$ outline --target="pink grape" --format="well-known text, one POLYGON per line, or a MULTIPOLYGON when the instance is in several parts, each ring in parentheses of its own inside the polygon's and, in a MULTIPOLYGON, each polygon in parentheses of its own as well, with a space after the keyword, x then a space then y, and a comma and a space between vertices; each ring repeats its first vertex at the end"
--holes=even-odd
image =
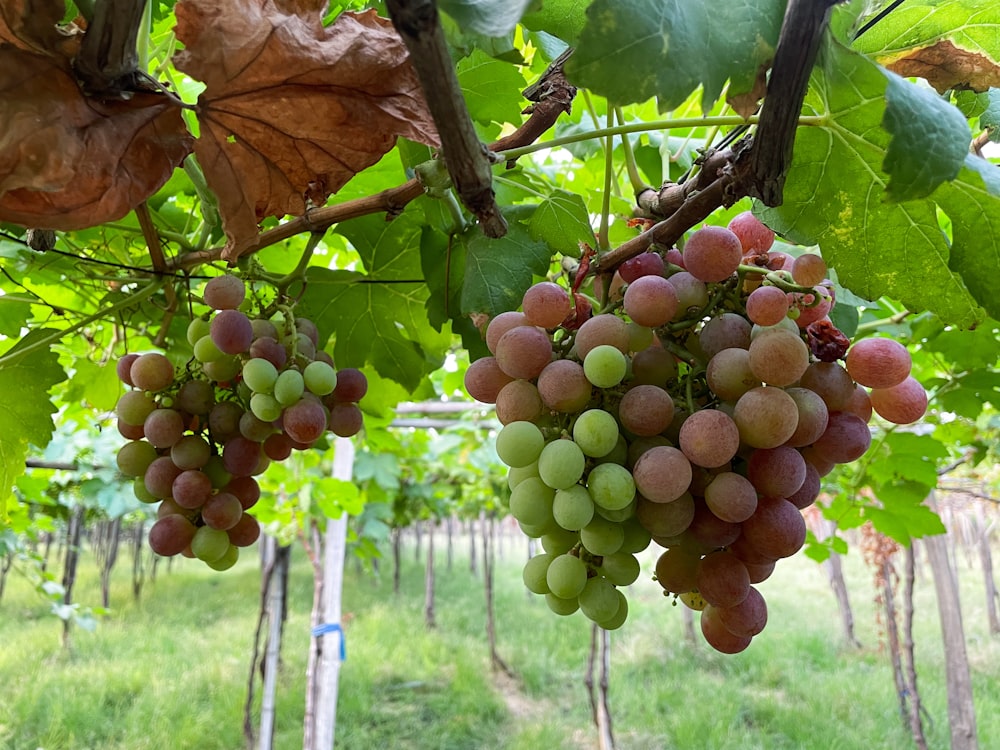
POLYGON ((754 375, 768 385, 787 386, 799 380, 809 366, 809 350, 806 344, 798 335, 784 331, 776 331, 768 335, 760 336, 751 343, 749 349, 749 365, 754 375))
POLYGON ((799 490, 805 480, 807 472, 806 463, 799 452, 792 447, 780 446, 772 449, 756 449, 749 457, 747 468, 747 477, 761 495, 786 498, 799 490))
POLYGON ((765 326, 773 325, 778 323, 787 316, 789 305, 786 293, 774 286, 761 286, 753 291, 748 297, 746 303, 747 317, 754 323, 765 326))
POLYGON ((655 567, 655 574, 657 582, 669 593, 680 594, 690 592, 696 588, 696 575, 700 560, 698 556, 675 546, 663 552, 657 560, 655 567))
POLYGON ((326 430, 328 422, 328 413, 325 407, 319 401, 308 398, 303 398, 291 406, 285 409, 282 416, 284 431, 294 440, 301 443, 311 443, 318 439, 326 430))
POLYGON ((673 400, 668 392, 659 387, 651 385, 637 385, 626 392, 622 398, 619 407, 619 417, 624 428, 638 436, 651 436, 660 433, 671 423, 675 410, 673 400))
POLYGON ((680 319, 686 318, 692 310, 699 310, 707 305, 709 297, 706 284, 685 270, 668 276, 668 281, 674 286, 676 295, 678 299, 678 310, 675 318, 680 319))
POLYGON ((922 385, 912 377, 908 377, 900 383, 888 388, 876 388, 871 391, 870 396, 871 405, 875 412, 888 421, 898 424, 909 424, 918 420, 925 414, 928 402, 927 394, 922 385))
POLYGON ((223 275, 211 279, 206 283, 203 293, 203 298, 206 304, 216 310, 235 310, 241 305, 245 297, 245 286, 243 280, 231 275, 223 275))
POLYGON ((822 398, 830 411, 841 411, 852 397, 856 386, 847 371, 837 363, 818 362, 810 364, 800 378, 799 385, 816 393, 822 398))
POLYGON ((359 402, 366 395, 368 386, 367 379, 363 372, 355 368, 344 368, 337 371, 337 384, 332 394, 334 399, 341 402, 359 402))
POLYGON ((329 425, 331 432, 340 437, 350 437, 358 433, 363 428, 363 414, 356 403, 336 403, 330 411, 329 425))
POLYGON ((155 553, 164 556, 172 556, 180 553, 190 545, 197 528, 184 516, 177 514, 170 514, 162 517, 154 523, 150 530, 149 537, 149 545, 155 553))
POLYGON ((185 470, 178 474, 173 481, 170 495, 176 504, 185 509, 196 509, 201 507, 209 498, 213 489, 211 479, 205 474, 198 470, 185 470))
POLYGON ((686 270, 696 278, 705 282, 721 282, 736 272, 742 258, 743 250, 740 240, 732 231, 723 227, 708 225, 696 231, 689 236, 683 252, 686 270))
POLYGON ((135 353, 129 353, 120 358, 116 365, 116 372, 120 381, 129 386, 134 386, 131 376, 130 371, 131 366, 139 355, 135 353))
POLYGON ((761 554, 774 558, 785 558, 794 554, 804 545, 806 534, 806 525, 800 511, 790 502, 782 498, 760 498, 755 514, 742 523, 742 539, 761 554))
POLYGON ((727 654, 735 654, 743 651, 750 645, 752 638, 734 635, 724 626, 718 613, 720 609, 709 606, 702 611, 700 619, 700 628, 707 643, 715 650, 727 654))
POLYGON ((649 275, 638 278, 627 287, 623 301, 623 306, 626 313, 636 324, 653 328, 666 324, 674 317, 678 305, 677 296, 673 286, 660 275, 649 275))
POLYGON ((507 311, 499 314, 491 319, 486 329, 486 343, 490 352, 495 355, 496 351, 496 346, 503 334, 511 329, 519 326, 530 325, 524 313, 516 311, 507 311))
POLYGON ((740 433, 736 424, 730 416, 724 412, 716 409, 705 409, 696 412, 688 417, 680 427, 679 445, 684 454, 691 463, 702 467, 713 468, 726 465, 735 455, 740 443, 740 433))
POLYGON ((625 261, 619 266, 618 271, 625 282, 631 284, 641 277, 648 276, 661 276, 665 267, 663 257, 654 252, 644 252, 625 261))
POLYGON ((696 572, 696 583, 698 591, 709 604, 718 607, 733 607, 743 601, 749 593, 750 587, 749 574, 744 564, 734 554, 724 551, 707 554, 701 561, 696 572))
POLYGON ((635 353, 632 359, 632 383, 638 385, 645 384, 663 386, 671 379, 676 377, 678 371, 677 360, 674 356, 660 346, 655 340, 654 343, 642 350, 635 353))
POLYGON ((238 310, 227 309, 219 312, 212 319, 210 329, 210 336, 213 343, 225 354, 235 355, 248 351, 253 339, 253 331, 251 323, 247 316, 238 310))
POLYGON ((232 527, 226 530, 230 543, 237 547, 246 547, 250 546, 256 542, 260 535, 260 525, 256 518, 244 512, 237 523, 232 527))
MULTIPOLYGON (((464 384, 466 390, 472 398, 484 403, 495 403, 501 389, 515 379, 502 371, 495 357, 483 357, 470 364, 464 376, 464 384)), ((338 372, 338 385, 342 374, 338 372)))
POLYGON ((730 348, 737 348, 748 349, 751 344, 751 326, 743 317, 733 313, 723 313, 705 323, 698 336, 698 340, 706 356, 710 358, 722 350, 730 348))
POLYGON ((496 362, 502 371, 512 378, 532 379, 537 377, 544 368, 552 359, 552 351, 551 342, 544 330, 533 326, 519 326, 508 331, 501 337, 497 344, 496 362))
POLYGON ((752 389, 739 398, 734 409, 733 419, 737 425, 741 440, 754 448, 774 448, 784 443, 794 434, 798 421, 798 409, 794 400, 784 391, 777 387, 765 386, 752 389))
POLYGON ((260 444, 239 436, 227 441, 223 447, 222 458, 225 469, 234 477, 250 476, 257 467, 261 453, 261 448, 260 444))
POLYGON ((740 348, 730 348, 722 350, 713 356, 709 362, 706 372, 707 382, 712 391, 721 399, 725 401, 735 401, 746 392, 762 385, 761 380, 754 375, 750 367, 749 356, 749 350, 740 348))
POLYGON ((515 380, 503 387, 498 394, 496 402, 496 409, 497 417, 502 424, 507 424, 514 421, 534 421, 542 412, 543 405, 537 387, 529 381, 523 380, 515 380))
POLYGON ((853 462, 862 456, 867 450, 871 443, 871 434, 867 424, 857 415, 845 412, 830 412, 827 428, 822 435, 812 446, 815 451, 829 460, 842 464, 853 462))
POLYGON ((820 255, 810 253, 806 253, 793 260, 791 271, 794 282, 801 286, 813 287, 821 283, 827 276, 827 265, 820 255))
POLYGON ((573 307, 568 293, 563 287, 551 282, 540 282, 532 286, 525 292, 522 305, 525 317, 529 325, 550 329, 555 328, 569 315, 573 307))
POLYGON ((184 422, 180 413, 172 409, 159 408, 151 412, 144 422, 143 427, 146 439, 157 448, 170 448, 184 436, 184 422))
POLYGON ((767 253, 771 248, 775 239, 775 233, 749 211, 744 211, 731 219, 727 228, 736 235, 740 242, 743 255, 767 253))
POLYGON ((751 637, 763 631, 767 621, 767 608, 764 598, 759 591, 751 586, 746 597, 736 606, 718 609, 718 617, 725 628, 736 637, 751 637))
POLYGON ((242 515, 243 511, 240 501, 235 495, 227 492, 220 492, 209 497, 201 511, 202 518, 208 526, 216 529, 225 530, 229 529, 236 525, 242 515))
POLYGON ((577 332, 575 346, 578 356, 582 361, 590 351, 599 345, 607 345, 615 347, 624 354, 628 354, 630 343, 630 336, 626 322, 616 315, 605 313, 593 317, 584 323, 577 332))
POLYGON ((848 373, 857 383, 872 388, 890 388, 902 382, 910 374, 911 364, 911 357, 905 346, 892 339, 886 338, 868 338, 856 342, 848 351, 845 364, 848 373))
POLYGON ((683 495, 690 484, 692 475, 690 462, 680 450, 665 445, 647 450, 637 461, 632 471, 637 490, 645 497, 653 502, 670 503, 683 495))
POLYGON ((140 355, 133 361, 129 371, 131 380, 134 386, 148 392, 156 392, 166 389, 174 381, 174 367, 164 355, 154 352, 140 355))
POLYGON ((750 517, 756 509, 757 503, 757 492, 751 482, 742 475, 727 471, 716 475, 704 491, 704 498, 708 507, 715 516, 724 521, 739 523, 750 517))
POLYGON ((552 362, 545 367, 537 379, 537 388, 543 404, 550 409, 565 413, 572 413, 582 410, 591 399, 593 387, 587 379, 582 365, 571 360, 560 359, 552 362))

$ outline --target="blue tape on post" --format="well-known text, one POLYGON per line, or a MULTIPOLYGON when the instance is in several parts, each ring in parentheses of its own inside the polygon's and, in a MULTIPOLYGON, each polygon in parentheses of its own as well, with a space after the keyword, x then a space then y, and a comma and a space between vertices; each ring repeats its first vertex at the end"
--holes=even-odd
POLYGON ((319 637, 323 635, 336 632, 340 634, 340 661, 346 661, 346 641, 344 631, 339 623, 326 623, 314 627, 311 632, 314 637, 319 637))

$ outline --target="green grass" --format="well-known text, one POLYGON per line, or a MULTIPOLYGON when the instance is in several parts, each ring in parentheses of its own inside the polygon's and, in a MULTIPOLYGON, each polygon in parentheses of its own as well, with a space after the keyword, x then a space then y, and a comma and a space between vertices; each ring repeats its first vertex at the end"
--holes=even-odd
MULTIPOLYGON (((13 572, 0 611, 0 748, 7 750, 238 750, 243 747, 242 714, 259 593, 256 560, 250 554, 233 570, 220 574, 183 559, 168 574, 163 566, 138 603, 132 602, 126 558, 113 577, 112 612, 93 634, 76 630, 70 653, 60 648, 61 624, 13 572)), ((574 749, 597 745, 583 680, 590 630, 581 615, 558 619, 538 597, 529 599, 519 581, 525 544, 509 540, 497 570, 498 649, 517 674, 517 680, 496 680, 488 668, 481 582, 459 556, 451 573, 438 561, 437 629, 428 631, 422 621, 422 568, 406 550, 401 594, 394 598, 388 576, 380 581, 349 568, 344 593, 348 657, 341 672, 336 747, 362 750, 499 748, 505 750, 574 749)), ((621 749, 893 749, 911 746, 900 720, 888 660, 878 648, 870 574, 853 554, 845 561, 859 634, 866 647, 860 653, 842 649, 836 607, 820 567, 803 558, 784 562, 762 589, 771 610, 767 629, 746 652, 731 658, 685 642, 680 614, 647 579, 630 588, 630 621, 612 636, 610 708, 621 749)), ((312 589, 310 569, 299 554, 294 563, 279 688, 276 749, 300 748, 304 679, 312 589)), ((980 577, 960 556, 960 576, 981 743, 1000 735, 1000 638, 988 636, 980 577)), ((943 659, 934 593, 928 570, 918 579, 916 639, 920 688, 932 721, 925 726, 930 748, 949 746, 943 659)), ((100 601, 96 573, 86 555, 75 599, 89 604, 100 601)))

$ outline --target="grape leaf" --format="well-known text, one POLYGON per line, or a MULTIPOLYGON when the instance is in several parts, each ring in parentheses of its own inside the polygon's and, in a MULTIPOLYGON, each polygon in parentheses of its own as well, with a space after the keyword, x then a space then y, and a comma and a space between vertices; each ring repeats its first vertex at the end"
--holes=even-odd
POLYGON ((783 0, 762 0, 758 2, 694 3, 683 0, 596 0, 587 9, 587 20, 573 54, 564 67, 569 80, 619 104, 642 102, 656 95, 661 109, 668 110, 679 106, 699 85, 703 86, 702 109, 708 111, 720 95, 728 79, 731 83, 729 95, 749 94, 758 84, 759 73, 773 58, 786 4, 783 0))
MULTIPOLYGON (((56 411, 47 391, 67 377, 58 360, 57 354, 46 348, 31 352, 7 365, 0 365, 0 433, 4 436, 0 443, 0 518, 6 515, 5 506, 15 479, 24 473, 29 443, 42 448, 50 441, 54 428, 52 416, 56 411)), ((52 329, 38 329, 30 333, 4 354, 10 354, 26 347, 52 333, 52 329)))
POLYGON ((552 35, 571 45, 576 43, 585 24, 587 7, 591 4, 592 0, 543 0, 540 10, 530 12, 524 15, 521 21, 526 28, 535 31, 541 31, 552 35))
POLYGON ((532 0, 441 0, 438 4, 443 11, 452 17, 463 31, 471 31, 491 37, 503 36, 513 31, 521 16, 532 0))
POLYGON ((491 122, 504 123, 519 122, 522 102, 519 98, 504 95, 505 93, 521 91, 527 83, 515 66, 493 59, 477 48, 470 56, 463 59, 457 64, 457 75, 470 115, 478 122, 488 126, 491 122))
POLYGON ((969 88, 984 92, 989 86, 1000 86, 1000 8, 994 0, 910 0, 882 19, 854 43, 854 49, 873 55, 877 61, 904 77, 922 76, 940 92, 953 88, 969 88))
POLYGON ((65 14, 65 4, 60 0, 6 0, 0 7, 0 42, 12 45, 20 50, 60 56, 68 60, 76 54, 81 40, 81 35, 75 25, 59 28, 65 14))
MULTIPOLYGON (((877 64, 831 40, 823 47, 805 108, 826 118, 822 126, 801 128, 796 137, 794 156, 785 187, 783 206, 759 211, 764 222, 791 240, 804 244, 818 244, 843 285, 868 300, 888 295, 914 310, 929 310, 959 326, 970 327, 983 318, 980 303, 987 300, 975 298, 960 276, 948 267, 953 254, 939 226, 934 202, 928 200, 893 203, 887 201, 887 176, 883 169, 892 136, 882 127, 888 79, 877 64)), ((963 247, 955 247, 955 257, 963 257, 963 247)), ((931 129, 918 127, 918 132, 933 133, 931 129)), ((992 276, 1000 276, 1000 266, 992 276)))
POLYGON ((7 295, 0 295, 0 335, 10 337, 18 337, 22 328, 31 315, 31 306, 30 302, 7 295))
POLYGON ((535 211, 529 223, 529 232, 533 238, 547 243, 552 249, 570 257, 578 258, 581 254, 580 243, 586 243, 593 248, 597 243, 583 199, 580 195, 563 190, 556 190, 535 211))
POLYGON ((989 129, 991 132, 990 139, 995 142, 1000 141, 1000 88, 992 88, 983 95, 987 98, 987 105, 985 109, 979 116, 979 126, 983 129, 989 129))
POLYGON ((374 164, 394 146, 398 135, 435 146, 438 138, 404 45, 389 21, 371 12, 341 14, 333 24, 324 28, 320 12, 291 13, 273 0, 246 0, 242 4, 219 0, 183 0, 176 5, 177 37, 187 47, 173 59, 178 68, 207 85, 197 105, 201 134, 194 147, 210 187, 216 193, 228 240, 224 258, 233 260, 256 241, 258 223, 267 216, 302 215, 310 204, 321 205, 355 174, 374 164))
POLYGON ((466 313, 484 313, 492 317, 501 312, 515 309, 520 305, 524 292, 531 284, 533 275, 543 275, 549 266, 551 251, 547 244, 534 240, 522 224, 511 221, 507 236, 497 239, 487 238, 477 227, 458 238, 465 246, 465 282, 462 294, 462 311, 466 313))
POLYGON ((876 530, 905 545, 909 545, 914 538, 946 533, 946 530, 939 516, 926 506, 920 504, 927 496, 932 488, 919 483, 902 483, 877 487, 878 496, 885 504, 885 509, 869 506, 864 509, 864 516, 871 521, 876 530))
POLYGON ((118 380, 115 367, 110 365, 100 365, 83 356, 75 360, 73 364, 75 371, 70 380, 64 396, 64 401, 80 403, 86 402, 96 409, 102 411, 110 411, 114 408, 122 392, 122 383, 118 380))

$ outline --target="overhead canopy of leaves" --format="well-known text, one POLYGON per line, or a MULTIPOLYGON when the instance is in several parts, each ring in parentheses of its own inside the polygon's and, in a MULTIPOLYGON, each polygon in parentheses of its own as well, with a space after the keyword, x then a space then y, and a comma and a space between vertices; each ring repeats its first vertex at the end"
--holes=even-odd
POLYGON ((219 197, 219 209, 229 242, 225 258, 234 259, 255 243, 258 223, 267 216, 302 215, 309 205, 320 205, 357 173, 375 163, 394 146, 398 135, 426 144, 437 144, 436 133, 405 47, 389 21, 371 12, 341 14, 333 24, 325 28, 316 3, 279 3, 274 0, 250 0, 239 5, 223 0, 184 0, 176 5, 177 37, 187 47, 174 58, 177 67, 207 85, 197 107, 201 131, 194 148, 213 192, 219 197))

